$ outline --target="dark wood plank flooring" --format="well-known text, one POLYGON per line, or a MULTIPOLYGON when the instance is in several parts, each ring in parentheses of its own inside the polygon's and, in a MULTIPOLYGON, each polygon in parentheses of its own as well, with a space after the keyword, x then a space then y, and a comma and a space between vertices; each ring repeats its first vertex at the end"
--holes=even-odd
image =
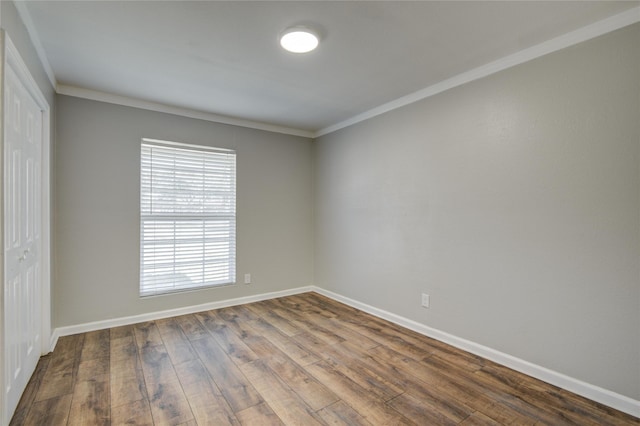
POLYGON ((12 420, 11 425, 328 425, 610 425, 640 425, 638 419, 367 314, 314 293, 305 294, 60 338, 55 351, 41 359, 12 420))

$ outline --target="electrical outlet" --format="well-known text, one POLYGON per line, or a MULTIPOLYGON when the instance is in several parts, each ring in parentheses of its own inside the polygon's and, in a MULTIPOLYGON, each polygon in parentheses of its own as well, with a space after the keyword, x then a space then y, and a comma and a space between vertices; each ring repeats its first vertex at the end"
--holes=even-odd
POLYGON ((246 273, 245 275, 244 273, 244 284, 251 284, 251 275, 250 273, 246 273))
POLYGON ((422 307, 427 308, 429 308, 430 304, 430 296, 427 294, 423 293, 422 296, 421 303, 422 307))

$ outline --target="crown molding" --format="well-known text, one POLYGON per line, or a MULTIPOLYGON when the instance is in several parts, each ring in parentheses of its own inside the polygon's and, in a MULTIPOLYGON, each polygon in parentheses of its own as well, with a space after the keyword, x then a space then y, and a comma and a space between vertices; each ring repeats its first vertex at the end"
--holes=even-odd
POLYGON ((26 29, 32 44, 47 76, 53 88, 56 88, 57 82, 55 75, 41 43, 41 40, 32 19, 25 2, 23 1, 14 1, 13 4, 14 4, 21 19, 26 29))
POLYGON ((317 138, 402 107, 419 101, 459 86, 485 77, 512 67, 622 28, 640 22, 640 5, 586 26, 457 75, 337 123, 315 131, 310 131, 220 115, 117 95, 71 86, 57 84, 55 76, 45 53, 25 2, 15 1, 14 3, 25 26, 45 71, 56 92, 60 94, 155 111, 220 123, 310 138, 317 138))
POLYGON ((55 88, 58 94, 81 98, 153 111, 213 122, 272 132, 308 138, 312 138, 314 132, 299 129, 231 117, 163 104, 104 92, 67 85, 60 84, 55 88))
POLYGON ((312 138, 314 133, 310 131, 226 116, 153 102, 72 86, 58 84, 55 75, 42 45, 40 38, 25 1, 14 1, 15 6, 28 34, 45 72, 56 93, 71 96, 160 112, 213 122, 290 135, 308 138, 312 138))
POLYGON ((543 56, 636 23, 640 21, 640 5, 623 12, 528 48, 447 79, 410 94, 384 104, 348 119, 316 131, 312 137, 316 138, 328 134, 391 111, 427 98, 448 90, 543 56))

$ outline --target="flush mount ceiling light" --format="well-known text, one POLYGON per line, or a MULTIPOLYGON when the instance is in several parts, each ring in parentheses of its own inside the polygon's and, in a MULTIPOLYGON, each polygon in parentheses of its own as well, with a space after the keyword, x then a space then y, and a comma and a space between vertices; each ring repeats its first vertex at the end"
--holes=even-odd
POLYGON ((306 53, 315 49, 319 43, 319 37, 314 31, 304 27, 293 27, 285 30, 280 36, 280 45, 286 50, 293 53, 306 53))

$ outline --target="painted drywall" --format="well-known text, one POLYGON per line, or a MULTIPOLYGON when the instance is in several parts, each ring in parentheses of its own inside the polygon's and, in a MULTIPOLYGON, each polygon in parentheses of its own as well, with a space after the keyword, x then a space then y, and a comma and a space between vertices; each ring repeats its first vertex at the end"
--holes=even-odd
POLYGON ((637 24, 451 90, 317 139, 314 143, 314 279, 317 286, 640 401, 640 95, 640 25, 637 24), (431 308, 420 307, 421 293, 430 294, 431 308))
POLYGON ((54 326, 58 327, 129 316, 300 287, 312 284, 312 213, 311 180, 312 148, 310 139, 238 127, 66 96, 58 95, 56 170, 55 195, 57 199, 55 224, 57 264, 54 303, 54 326), (139 177, 140 145, 142 137, 235 149, 237 153, 237 272, 239 284, 183 293, 145 298, 139 298, 139 177), (251 273, 253 284, 242 284, 244 273, 251 273))

